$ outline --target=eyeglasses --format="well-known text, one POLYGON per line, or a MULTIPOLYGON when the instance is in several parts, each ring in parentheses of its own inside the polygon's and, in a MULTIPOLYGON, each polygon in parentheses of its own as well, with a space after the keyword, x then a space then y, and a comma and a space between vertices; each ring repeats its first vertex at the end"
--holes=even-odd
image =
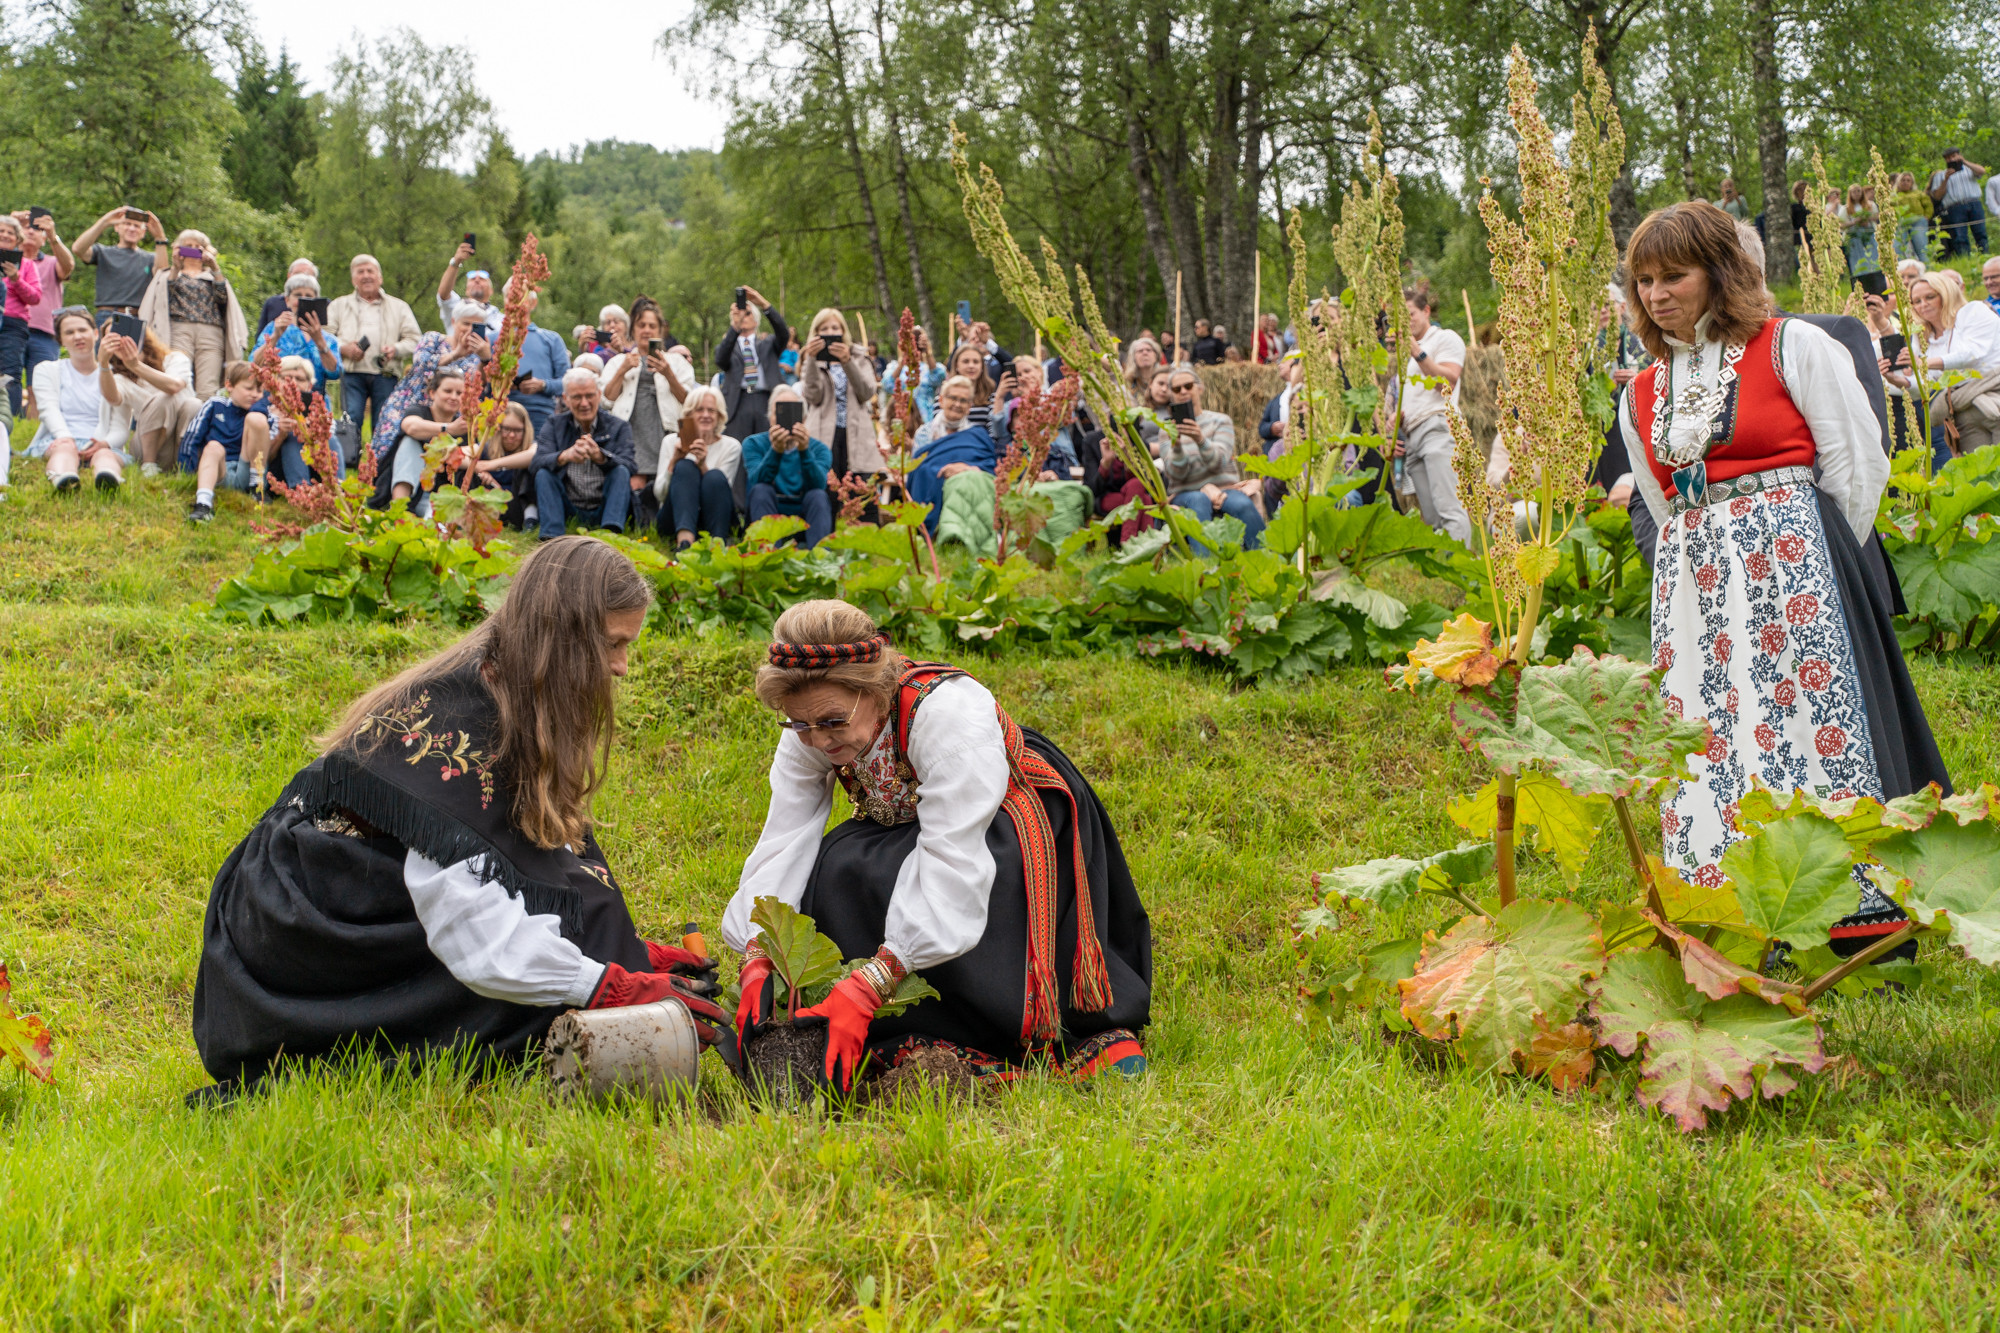
POLYGON ((831 732, 843 728, 849 724, 858 708, 861 695, 857 692, 854 703, 846 717, 827 719, 810 722, 799 721, 784 717, 779 718, 779 726, 803 736, 815 730, 831 732))

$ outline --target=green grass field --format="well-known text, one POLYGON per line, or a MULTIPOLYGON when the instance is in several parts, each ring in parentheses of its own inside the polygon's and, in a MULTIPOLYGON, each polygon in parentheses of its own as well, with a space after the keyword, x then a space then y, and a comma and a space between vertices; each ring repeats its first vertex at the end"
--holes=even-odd
MULTIPOLYGON (((1995 1328, 2000 982, 1933 950, 1938 984, 1910 998, 1834 1002, 1831 1050, 1855 1059, 1780 1103, 1735 1110, 1692 1139, 1618 1095, 1565 1100, 1538 1086, 1429 1070, 1360 1025, 1309 1032, 1294 1004, 1286 926, 1312 869, 1451 841, 1442 801, 1483 779, 1451 739, 1440 705, 1388 694, 1370 670, 1245 692, 1204 671, 1110 657, 972 662, 1019 719, 1058 738, 1106 798, 1153 916, 1157 970, 1148 1077, 1079 1089, 1033 1079, 979 1105, 908 1105, 843 1119, 760 1113, 707 1057, 699 1103, 664 1113, 554 1105, 534 1074, 478 1083, 437 1068, 412 1076, 355 1068, 296 1079, 223 1112, 189 1112, 181 1096, 203 1082, 187 1019, 212 872, 355 692, 449 638, 431 626, 248 631, 208 621, 201 603, 255 548, 239 496, 199 531, 182 523, 187 483, 57 499, 25 461, 0 512, 0 942, 21 1006, 47 1016, 60 1044, 56 1088, 0 1083, 0 1329, 646 1329, 1995 1328)), ((772 728, 747 691, 757 645, 645 637, 636 648, 601 834, 643 931, 663 937, 690 916, 713 928, 760 825, 772 728)), ((2000 777, 2000 680, 1986 670, 1918 663, 1915 673, 1948 760, 1959 778, 2000 777)), ((1583 894, 1619 893, 1617 847, 1603 840, 1583 894)), ((1426 906, 1380 925, 1385 933, 1443 924, 1426 906)))

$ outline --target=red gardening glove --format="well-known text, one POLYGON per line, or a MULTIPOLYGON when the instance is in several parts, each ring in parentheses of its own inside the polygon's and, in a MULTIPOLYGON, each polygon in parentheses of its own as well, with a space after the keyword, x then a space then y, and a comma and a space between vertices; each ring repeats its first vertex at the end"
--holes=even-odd
POLYGON ((773 965, 768 957, 758 954, 746 958, 738 977, 740 993, 734 1024, 740 1041, 746 1043, 768 1025, 774 1009, 773 965))
POLYGON ((872 1017, 882 1002, 877 991, 857 972, 843 979, 820 1005, 798 1010, 794 1014, 794 1023, 804 1027, 803 1019, 823 1020, 828 1026, 828 1048, 824 1070, 826 1078, 843 1092, 848 1091, 864 1054, 864 1044, 872 1017))
POLYGON ((660 972, 640 973, 629 972, 617 963, 608 963, 598 986, 586 1008, 601 1009, 642 1005, 669 998, 680 1001, 694 1020, 698 1036, 704 1046, 713 1046, 727 1026, 727 1019, 722 1010, 709 999, 683 989, 684 979, 660 972))
POLYGON ((683 947, 662 944, 647 940, 646 945, 652 972, 667 973, 686 979, 680 989, 706 997, 715 997, 721 990, 717 976, 718 962, 714 959, 701 956, 683 947))

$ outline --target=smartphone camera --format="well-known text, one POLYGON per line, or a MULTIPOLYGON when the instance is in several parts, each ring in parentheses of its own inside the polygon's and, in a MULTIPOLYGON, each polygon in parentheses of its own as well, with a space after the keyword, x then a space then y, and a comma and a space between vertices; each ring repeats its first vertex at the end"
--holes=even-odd
POLYGON ((748 310, 747 288, 739 286, 734 289, 734 307, 741 310, 748 310))
POLYGON ((664 352, 664 343, 663 339, 656 338, 648 340, 647 345, 649 355, 662 355, 664 352))

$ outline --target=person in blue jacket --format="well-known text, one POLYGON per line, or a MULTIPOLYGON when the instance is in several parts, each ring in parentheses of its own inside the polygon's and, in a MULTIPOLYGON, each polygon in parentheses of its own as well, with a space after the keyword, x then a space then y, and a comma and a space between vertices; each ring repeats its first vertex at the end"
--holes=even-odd
POLYGON ((810 437, 803 423, 788 428, 777 426, 780 402, 796 402, 803 412, 803 400, 796 388, 782 384, 770 393, 772 427, 767 431, 751 435, 742 442, 742 460, 751 522, 780 513, 802 517, 808 525, 803 536, 806 547, 815 546, 833 531, 833 511, 826 478, 832 462, 830 445, 810 437))

